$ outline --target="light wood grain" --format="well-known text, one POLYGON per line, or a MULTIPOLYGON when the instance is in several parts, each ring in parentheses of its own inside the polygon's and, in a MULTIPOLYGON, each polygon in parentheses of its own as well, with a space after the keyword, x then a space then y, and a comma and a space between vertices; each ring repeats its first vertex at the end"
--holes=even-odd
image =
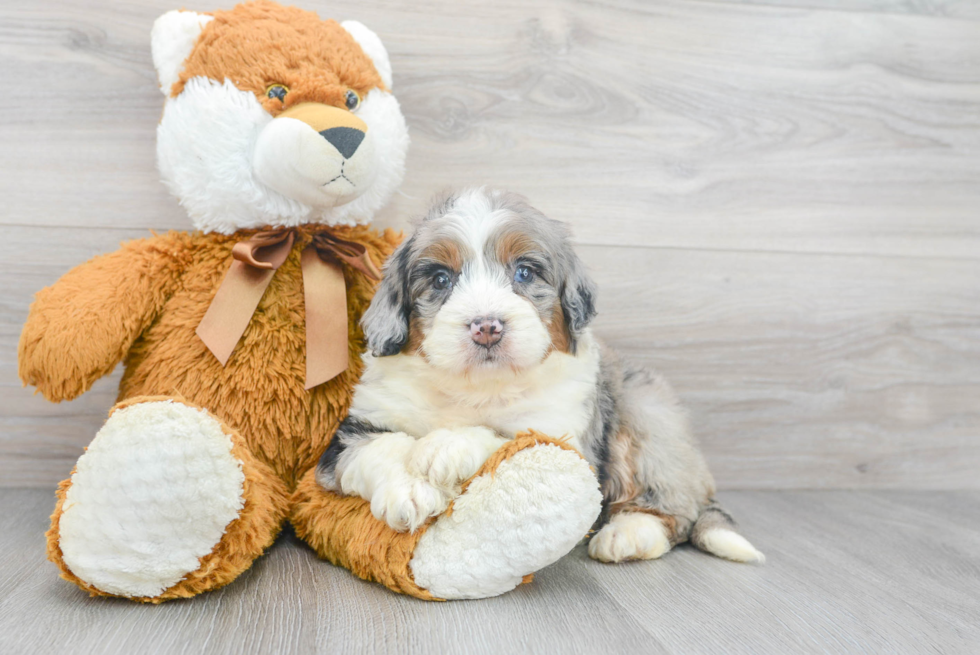
MULTIPOLYGON (((980 253, 980 231, 975 220, 980 172, 980 42, 975 22, 955 18, 966 3, 932 3, 936 16, 884 12, 885 2, 853 2, 854 12, 690 1, 569 3, 558 1, 485 3, 428 1, 417 3, 306 3, 324 15, 360 18, 381 33, 392 54, 396 87, 414 136, 404 194, 378 222, 399 224, 438 188, 461 183, 489 183, 525 191, 550 214, 571 221, 585 243, 975 257, 980 253)), ((172 4, 46 1, 5 7, 2 82, 8 89, 32 79, 30 99, 12 93, 0 103, 0 140, 5 150, 0 187, 12 211, 0 217, 0 223, 158 228, 187 227, 187 220, 156 179, 152 136, 162 102, 150 63, 148 32, 153 19, 172 4)), ((906 9, 926 3, 897 3, 906 9)))
POLYGON ((980 5, 970 0, 704 0, 708 2, 755 5, 788 8, 818 10, 832 10, 844 12, 878 13, 921 16, 926 17, 945 17, 975 20, 980 20, 980 5))
MULTIPOLYGON (((704 1, 496 2, 302 2, 325 16, 360 19, 378 31, 391 51, 397 92, 414 138, 404 188, 376 223, 403 227, 437 189, 463 183, 489 183, 522 191, 549 215, 572 222, 581 252, 602 287, 597 332, 624 353, 664 372, 680 390, 722 488, 980 488, 980 239, 980 18, 975 3, 954 0, 704 1)), ((11 91, 0 96, 0 230, 0 486, 51 486, 66 474, 111 407, 118 372, 74 403, 52 406, 20 387, 16 374, 16 343, 32 294, 76 264, 152 229, 189 228, 187 218, 159 182, 155 168, 154 130, 162 102, 150 61, 148 27, 172 2, 43 0, 0 4, 0 84, 11 91)), ((227 0, 196 8, 229 7, 227 0)))
POLYGON ((977 492, 730 492, 722 499, 740 518, 744 531, 769 557, 765 567, 740 565, 712 558, 684 546, 655 561, 608 566, 589 560, 582 547, 537 575, 534 583, 494 599, 433 604, 399 596, 321 561, 291 535, 286 535, 240 579, 225 589, 189 600, 148 607, 119 600, 93 599, 57 577, 55 566, 43 561, 43 534, 52 502, 51 494, 40 490, 1 490, 0 515, 0 651, 7 653, 236 653, 612 653, 777 653, 973 653, 980 644, 980 509, 977 492))
MULTIPOLYGON (((627 357, 661 371, 676 385, 690 413, 721 488, 978 488, 980 416, 980 316, 980 261, 663 249, 581 246, 579 250, 598 281, 600 314, 594 330, 627 357)), ((17 262, 17 275, 0 308, 0 477, 7 486, 52 486, 66 475, 113 405, 115 375, 79 400, 54 406, 20 388, 16 375, 16 340, 33 290, 56 280, 64 260, 80 261, 140 231, 10 227, 0 260, 17 262)))

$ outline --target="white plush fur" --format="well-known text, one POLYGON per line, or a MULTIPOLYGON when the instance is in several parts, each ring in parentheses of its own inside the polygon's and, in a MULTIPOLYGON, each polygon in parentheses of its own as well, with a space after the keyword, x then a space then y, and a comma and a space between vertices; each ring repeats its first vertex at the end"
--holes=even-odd
POLYGON ((377 170, 376 140, 369 129, 363 141, 350 158, 346 158, 338 152, 337 148, 302 121, 283 116, 268 123, 260 132, 253 151, 252 165, 257 181, 282 195, 312 207, 331 208, 345 205, 369 190, 374 183, 377 170))
POLYGON ((59 543, 67 566, 75 575, 104 592, 126 596, 155 597, 199 567, 199 559, 210 553, 244 505, 242 463, 231 454, 231 440, 222 430, 220 424, 203 411, 179 403, 164 401, 138 404, 114 412, 77 463, 63 507, 59 543))
POLYGON ((494 473, 481 476, 471 482, 466 493, 455 501, 451 515, 442 517, 426 530, 416 548, 410 564, 415 582, 437 596, 450 599, 481 598, 499 595, 516 587, 525 575, 547 566, 569 551, 583 537, 598 515, 602 502, 594 475, 586 462, 575 453, 550 445, 540 445, 519 452, 501 464, 494 473))
MULTIPOLYGON (((409 140, 405 122, 396 98, 387 90, 374 89, 364 97, 354 113, 367 125, 366 136, 351 158, 345 160, 332 145, 308 126, 292 118, 273 119, 251 92, 238 90, 230 80, 216 81, 200 77, 190 79, 177 97, 168 97, 157 133, 157 160, 163 180, 190 216, 195 228, 203 231, 230 234, 241 229, 268 227, 291 227, 309 223, 348 225, 368 223, 401 183, 409 140)), ((167 94, 206 19, 192 12, 167 12, 154 27, 154 61, 167 94)), ((390 89, 390 64, 378 37, 357 22, 347 29, 383 71, 390 89)))
MULTIPOLYGON (((408 144, 407 129, 397 101, 390 93, 375 89, 363 99, 357 114, 369 127, 362 146, 374 161, 360 164, 371 169, 372 176, 362 175, 365 185, 351 202, 337 203, 346 199, 324 196, 318 205, 281 194, 260 181, 254 170, 255 150, 264 129, 282 130, 251 93, 238 90, 230 81, 220 83, 201 77, 190 79, 179 97, 168 99, 157 134, 158 165, 164 181, 190 216, 196 228, 206 232, 229 234, 241 229, 269 226, 290 227, 312 222, 335 225, 367 223, 401 183, 408 144)), ((278 164, 308 179, 303 200, 313 201, 318 183, 328 183, 336 173, 328 160, 331 152, 324 148, 313 153, 299 148, 292 157, 263 150, 265 156, 279 155, 278 164)), ((328 143, 305 125, 310 137, 328 143)))
POLYGON ((634 512, 616 514, 610 520, 589 542, 589 555, 601 561, 616 563, 632 559, 656 559, 669 551, 670 545, 666 529, 660 519, 652 515, 634 512))
POLYGON ((765 556, 741 535, 731 530, 722 528, 717 528, 706 531, 702 538, 702 545, 705 550, 717 556, 737 562, 756 563, 765 563, 765 556))
POLYGON ((169 95, 173 84, 177 81, 186 61, 203 29, 214 17, 190 11, 180 10, 172 10, 162 15, 155 21, 151 31, 151 50, 154 66, 158 74, 161 92, 165 95, 169 95))

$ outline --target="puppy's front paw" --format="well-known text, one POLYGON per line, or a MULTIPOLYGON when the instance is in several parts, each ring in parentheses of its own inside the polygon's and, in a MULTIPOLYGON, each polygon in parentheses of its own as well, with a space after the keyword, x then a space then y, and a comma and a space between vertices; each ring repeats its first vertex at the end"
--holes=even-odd
POLYGON ((400 476, 395 480, 388 481, 378 487, 371 498, 371 510, 373 515, 380 520, 384 520, 390 527, 399 532, 413 532, 425 523, 428 518, 442 513, 448 506, 449 499, 446 494, 423 479, 410 476, 400 476))
POLYGON ((433 485, 446 490, 451 490, 457 485, 473 476, 483 464, 505 441, 491 430, 483 427, 469 427, 465 428, 435 430, 417 441, 409 454, 408 465, 409 472, 427 480, 433 485))
POLYGON ((669 551, 670 545, 666 529, 658 517, 638 512, 615 514, 610 520, 589 542, 588 551, 591 557, 600 561, 616 563, 627 560, 640 559, 656 559, 669 551))

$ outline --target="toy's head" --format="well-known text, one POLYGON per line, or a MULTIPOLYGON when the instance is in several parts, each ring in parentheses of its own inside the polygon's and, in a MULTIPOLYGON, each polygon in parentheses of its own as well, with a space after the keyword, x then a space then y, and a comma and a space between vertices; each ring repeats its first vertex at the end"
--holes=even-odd
POLYGON ((178 198, 199 230, 229 234, 241 228, 286 227, 307 223, 350 224, 367 222, 395 191, 402 179, 408 142, 407 129, 397 101, 391 93, 391 70, 388 55, 378 36, 358 22, 325 21, 310 12, 261 0, 210 14, 174 10, 158 18, 152 30, 152 52, 162 91, 168 97, 157 135, 158 164, 165 183, 178 198))

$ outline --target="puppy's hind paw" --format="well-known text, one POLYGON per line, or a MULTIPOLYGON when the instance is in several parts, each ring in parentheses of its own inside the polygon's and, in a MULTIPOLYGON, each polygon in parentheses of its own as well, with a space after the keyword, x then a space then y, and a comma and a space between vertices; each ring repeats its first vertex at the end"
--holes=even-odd
POLYGON ((671 549, 666 529, 658 517, 648 514, 636 512, 615 514, 610 520, 589 542, 588 551, 591 557, 600 561, 616 563, 628 560, 643 559, 655 559, 660 557, 671 549))

